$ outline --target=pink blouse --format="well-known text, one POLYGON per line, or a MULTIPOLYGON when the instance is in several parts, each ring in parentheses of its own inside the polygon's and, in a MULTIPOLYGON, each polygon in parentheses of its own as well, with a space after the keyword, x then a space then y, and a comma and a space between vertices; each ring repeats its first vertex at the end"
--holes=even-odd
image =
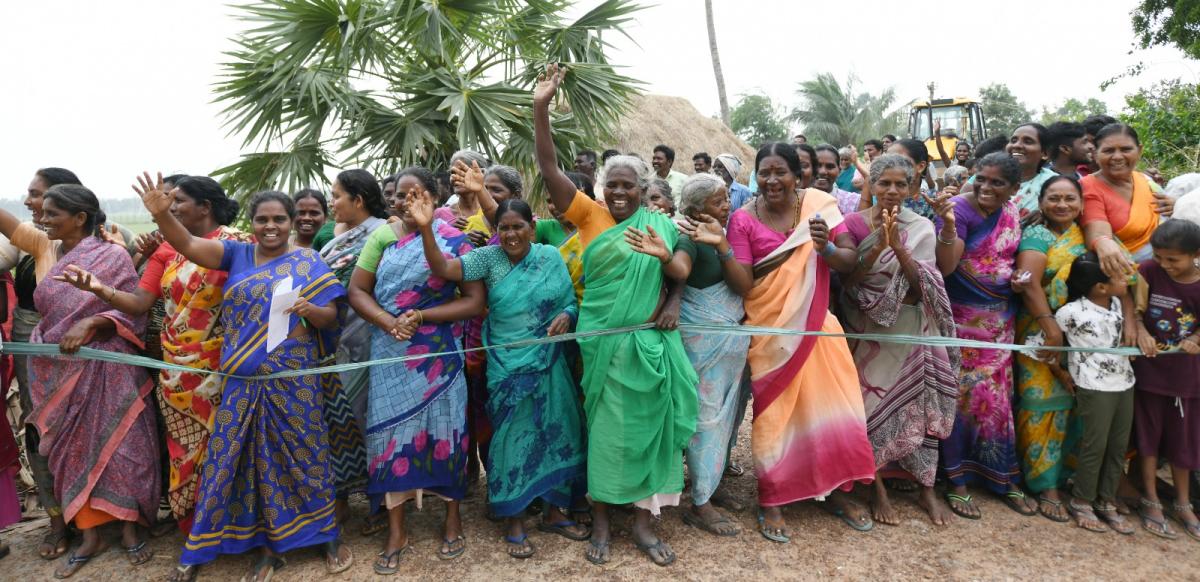
MULTIPOLYGON (((730 218, 727 230, 727 238, 738 262, 751 265, 764 258, 785 242, 792 232, 780 233, 763 224, 750 213, 743 209, 737 209, 730 218)), ((844 221, 830 230, 830 241, 848 230, 844 221)))

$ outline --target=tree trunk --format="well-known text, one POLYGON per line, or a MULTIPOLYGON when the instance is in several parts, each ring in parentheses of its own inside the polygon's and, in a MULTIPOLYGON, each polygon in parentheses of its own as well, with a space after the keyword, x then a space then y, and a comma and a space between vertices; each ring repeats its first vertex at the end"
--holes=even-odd
POLYGON ((718 50, 714 21, 712 5, 712 0, 705 0, 705 4, 708 34, 710 43, 710 49, 714 73, 716 81, 719 96, 720 112, 722 121, 728 128, 730 125, 730 112, 718 50))

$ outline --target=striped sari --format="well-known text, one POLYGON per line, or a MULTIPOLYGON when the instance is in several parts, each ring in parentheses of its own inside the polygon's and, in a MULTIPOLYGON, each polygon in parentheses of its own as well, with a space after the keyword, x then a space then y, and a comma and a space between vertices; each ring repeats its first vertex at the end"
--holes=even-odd
MULTIPOLYGON (((1026 485, 1035 493, 1058 487, 1064 484, 1068 475, 1067 469, 1074 464, 1072 453, 1081 428, 1072 414, 1074 398, 1059 382, 1048 366, 1028 353, 1017 353, 1016 358, 1016 414, 1015 419, 1017 446, 1026 485)), ((1051 314, 1067 303, 1068 296, 1066 283, 1073 260, 1086 252, 1082 230, 1074 223, 1069 230, 1049 243, 1048 248, 1037 243, 1038 235, 1055 236, 1043 226, 1034 226, 1026 229, 1019 251, 1033 250, 1046 253, 1046 265, 1041 280, 1051 314)), ((1032 313, 1023 307, 1017 312, 1016 343, 1023 344, 1042 332, 1032 313)))
MULTIPOLYGON (((243 378, 315 367, 331 353, 338 329, 314 331, 287 339, 269 351, 267 347, 269 309, 274 286, 287 276, 303 298, 321 307, 345 297, 346 291, 314 250, 300 249, 256 266, 254 245, 225 240, 223 269, 229 272, 220 314, 226 329, 220 371, 237 375, 222 378, 222 400, 216 414, 200 485, 192 529, 185 542, 180 561, 187 566, 208 563, 221 554, 239 554, 264 545, 276 553, 332 541, 339 535, 334 516, 335 492, 328 433, 323 414, 321 378, 311 375, 267 380, 243 378)), ((301 325, 300 318, 291 315, 289 330, 301 325)))
MULTIPOLYGON (((867 415, 867 431, 874 450, 876 466, 887 476, 892 476, 891 463, 897 466, 896 476, 912 478, 923 486, 932 487, 936 478, 939 440, 949 436, 955 417, 959 352, 954 348, 850 339, 849 344, 855 360, 867 415)), ((955 331, 950 305, 941 274, 936 268, 935 235, 931 222, 908 209, 902 209, 898 221, 899 235, 917 265, 920 282, 918 303, 904 304, 911 285, 894 253, 889 249, 880 254, 861 281, 845 289, 843 311, 849 333, 900 334, 927 337, 954 337, 955 331)), ((870 230, 870 210, 847 217, 848 230, 858 244, 858 255, 860 259, 879 243, 879 230, 870 230)))
MULTIPOLYGON (((874 458, 866 430, 864 405, 853 360, 844 339, 809 336, 753 336, 748 356, 751 372, 754 412, 752 442, 761 506, 777 506, 808 499, 821 498, 838 489, 849 490, 855 481, 873 481, 875 470, 874 458)), ((746 325, 841 333, 842 327, 829 310, 830 269, 814 252, 807 221, 819 212, 833 232, 843 221, 836 199, 820 190, 808 189, 804 196, 798 224, 777 247, 754 255, 754 285, 745 300, 746 325)), ((774 233, 741 209, 733 216, 741 222, 749 221, 767 237, 774 233)))

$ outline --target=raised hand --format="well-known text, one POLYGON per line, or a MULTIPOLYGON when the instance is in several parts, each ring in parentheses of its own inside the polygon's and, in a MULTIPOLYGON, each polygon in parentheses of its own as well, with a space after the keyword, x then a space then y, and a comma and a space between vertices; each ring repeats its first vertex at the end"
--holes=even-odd
POLYGON ((700 214, 697 219, 688 217, 682 222, 677 224, 677 229, 695 242, 716 247, 727 240, 724 230, 719 222, 714 218, 706 214, 700 214))
POLYGON ((951 200, 953 196, 947 193, 939 194, 936 198, 932 198, 928 195, 924 193, 919 193, 933 209, 936 215, 940 217, 947 223, 954 223, 956 219, 954 212, 955 207, 951 200))
POLYGON ((101 229, 100 235, 105 241, 123 247, 127 246, 123 235, 115 224, 110 224, 101 229))
POLYGON ((150 257, 164 241, 160 231, 155 230, 151 232, 139 235, 135 243, 138 252, 144 257, 150 257))
POLYGON ((96 280, 91 273, 74 264, 66 266, 62 274, 54 276, 53 279, 57 281, 67 283, 81 290, 91 292, 96 292, 102 289, 103 285, 96 280))
POLYGON ((940 120, 934 120, 933 125, 933 133, 935 137, 940 137, 941 133, 941 124, 940 120))
POLYGON ((432 200, 430 194, 422 189, 412 188, 407 192, 405 196, 407 212, 417 225, 422 228, 431 224, 433 219, 434 209, 432 200))
POLYGON ((632 226, 628 227, 625 232, 625 239, 634 251, 658 258, 661 263, 668 263, 671 259, 671 251, 667 247, 665 242, 649 224, 646 233, 632 226))
POLYGON ((145 208, 149 211, 152 216, 164 213, 170 210, 173 199, 173 195, 169 192, 164 191, 164 185, 161 172, 157 173, 157 179, 153 179, 148 172, 144 172, 142 176, 137 177, 137 184, 132 185, 133 190, 141 197, 145 208))
POLYGON ((482 171, 477 162, 473 161, 470 167, 462 160, 457 160, 451 170, 451 181, 453 186, 458 187, 478 195, 484 191, 484 176, 482 171))
POLYGON ((533 100, 536 105, 548 105, 555 95, 566 73, 566 69, 560 67, 556 64, 550 64, 539 78, 534 90, 533 100))
POLYGON ((894 250, 899 250, 903 245, 899 231, 898 218, 900 213, 898 209, 894 210, 884 209, 881 212, 881 239, 884 245, 894 250))

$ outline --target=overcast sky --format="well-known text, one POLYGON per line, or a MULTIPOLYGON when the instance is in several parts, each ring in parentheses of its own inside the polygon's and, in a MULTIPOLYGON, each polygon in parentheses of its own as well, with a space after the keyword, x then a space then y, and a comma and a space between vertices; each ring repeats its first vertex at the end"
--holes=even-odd
MULTIPOLYGON (((225 135, 219 106, 212 104, 211 86, 220 72, 221 53, 242 25, 224 0, 41 0, 6 5, 6 32, 0 36, 0 70, 6 82, 0 97, 0 135, 4 140, 0 180, 0 198, 21 198, 36 167, 55 165, 71 168, 103 198, 127 197, 134 174, 143 169, 203 173, 237 160, 241 139, 225 135)), ((731 105, 744 93, 765 93, 781 104, 794 105, 796 84, 818 72, 855 73, 867 90, 895 86, 899 102, 927 96, 926 83, 936 81, 939 96, 976 96, 979 88, 993 81, 1005 81, 1019 98, 1035 108, 1057 104, 1069 97, 1097 97, 1119 110, 1125 94, 1165 77, 1200 82, 1200 62, 1188 61, 1174 48, 1130 53, 1132 38, 1129 13, 1138 0, 1007 0, 1003 2, 862 0, 855 2, 785 2, 765 0, 713 0, 719 45, 731 105), (1099 84, 1141 59, 1149 65, 1145 74, 1100 93, 1099 84)), ((611 60, 626 67, 627 74, 646 82, 649 92, 687 97, 704 115, 716 114, 718 105, 701 0, 652 0, 628 31, 635 42, 616 36, 605 38, 617 46, 611 60)), ((580 12, 597 1, 580 0, 580 12)))

